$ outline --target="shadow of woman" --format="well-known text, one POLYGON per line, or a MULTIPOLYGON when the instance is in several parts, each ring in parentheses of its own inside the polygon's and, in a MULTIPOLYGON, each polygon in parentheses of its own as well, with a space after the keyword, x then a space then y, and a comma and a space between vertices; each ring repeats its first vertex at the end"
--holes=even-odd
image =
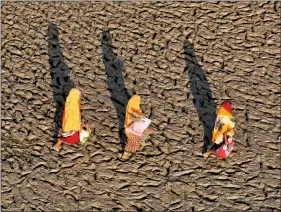
POLYGON ((51 81, 51 85, 53 92, 53 98, 56 104, 56 110, 54 119, 55 125, 53 140, 54 145, 57 140, 59 132, 62 126, 62 114, 64 109, 64 105, 70 90, 75 87, 74 83, 70 78, 69 74, 70 74, 69 70, 66 64, 65 64, 59 41, 59 34, 58 29, 56 25, 50 22, 48 29, 48 52, 50 68, 51 81))
POLYGON ((199 118, 203 125, 204 129, 204 136, 203 141, 202 154, 206 152, 209 145, 211 145, 212 132, 214 128, 214 125, 216 117, 216 113, 214 99, 204 71, 200 66, 197 59, 195 54, 195 50, 193 46, 190 42, 186 41, 183 47, 184 52, 184 56, 186 63, 186 69, 188 73, 190 84, 190 89, 193 96, 193 102, 197 111, 199 118))
POLYGON ((119 123, 119 137, 121 141, 122 146, 124 147, 127 139, 124 130, 124 126, 126 107, 129 100, 132 95, 129 92, 125 87, 125 83, 124 78, 122 72, 123 67, 123 63, 122 59, 118 57, 113 51, 111 36, 109 31, 103 31, 101 40, 102 50, 102 56, 105 67, 106 75, 107 73, 107 78, 106 82, 111 95, 111 100, 117 112, 119 123))

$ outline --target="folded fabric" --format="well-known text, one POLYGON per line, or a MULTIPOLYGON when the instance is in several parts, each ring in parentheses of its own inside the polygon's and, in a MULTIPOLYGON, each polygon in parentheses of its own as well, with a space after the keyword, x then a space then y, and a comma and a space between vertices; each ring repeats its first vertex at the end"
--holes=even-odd
POLYGON ((69 137, 75 134, 75 132, 78 132, 76 131, 72 131, 70 132, 64 132, 62 133, 62 137, 69 137))
POLYGON ((142 136, 143 132, 147 129, 151 122, 151 120, 147 118, 143 117, 141 121, 136 121, 132 123, 134 124, 131 124, 131 126, 127 128, 128 132, 135 134, 139 136, 142 136))
POLYGON ((82 129, 79 134, 80 138, 80 143, 82 144, 86 143, 86 142, 89 137, 91 130, 90 132, 90 128, 87 132, 87 130, 84 130, 82 129))

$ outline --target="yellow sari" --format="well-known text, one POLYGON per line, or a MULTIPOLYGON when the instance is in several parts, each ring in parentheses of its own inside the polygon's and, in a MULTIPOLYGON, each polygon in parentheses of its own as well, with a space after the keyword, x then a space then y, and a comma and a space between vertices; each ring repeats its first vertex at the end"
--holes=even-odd
POLYGON ((81 120, 80 101, 81 92, 76 88, 72 88, 74 89, 71 89, 68 96, 67 97, 65 105, 62 123, 62 131, 64 132, 79 131, 81 127, 81 120))

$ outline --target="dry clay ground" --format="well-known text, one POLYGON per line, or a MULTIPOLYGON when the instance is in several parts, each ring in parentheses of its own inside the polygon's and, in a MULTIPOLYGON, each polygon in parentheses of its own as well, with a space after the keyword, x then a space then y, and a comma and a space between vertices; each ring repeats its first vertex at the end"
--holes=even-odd
POLYGON ((162 3, 120 2, 113 3, 93 2, 78 3, 74 2, 2 2, 2 39, 1 138, 2 175, 1 190, 1 206, 4 211, 88 211, 117 209, 126 211, 280 211, 280 143, 277 139, 280 124, 280 3, 269 2, 233 3, 171 2, 162 3), (105 67, 102 59, 101 36, 106 29, 110 30, 115 53, 124 61, 123 74, 128 91, 136 90, 141 96, 145 115, 149 115, 151 107, 156 108, 153 126, 156 131, 151 137, 145 150, 135 155, 130 161, 123 163, 115 158, 122 147, 118 135, 118 118, 107 88, 105 67), (47 31, 50 23, 56 24, 59 30, 60 43, 65 60, 75 84, 84 93, 83 104, 86 109, 85 115, 94 130, 92 138, 86 145, 64 145, 60 153, 51 151, 56 105, 53 99, 48 52, 47 31), (183 52, 183 45, 187 38, 194 44, 195 53, 201 67, 205 72, 211 90, 215 98, 216 110, 223 99, 233 98, 233 112, 237 122, 235 151, 226 161, 213 158, 203 159, 201 152, 203 136, 203 127, 193 103, 187 66, 183 52))

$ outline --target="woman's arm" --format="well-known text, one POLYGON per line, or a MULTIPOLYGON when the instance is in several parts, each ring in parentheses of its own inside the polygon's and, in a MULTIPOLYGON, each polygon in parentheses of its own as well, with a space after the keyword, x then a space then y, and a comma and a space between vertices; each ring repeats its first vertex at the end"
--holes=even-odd
POLYGON ((129 115, 131 120, 135 121, 139 121, 143 118, 141 117, 137 117, 132 114, 129 115))
POLYGON ((227 133, 224 133, 223 136, 225 145, 228 145, 228 142, 227 133))
POLYGON ((133 116, 138 118, 142 118, 143 116, 135 112, 132 113, 133 116))

